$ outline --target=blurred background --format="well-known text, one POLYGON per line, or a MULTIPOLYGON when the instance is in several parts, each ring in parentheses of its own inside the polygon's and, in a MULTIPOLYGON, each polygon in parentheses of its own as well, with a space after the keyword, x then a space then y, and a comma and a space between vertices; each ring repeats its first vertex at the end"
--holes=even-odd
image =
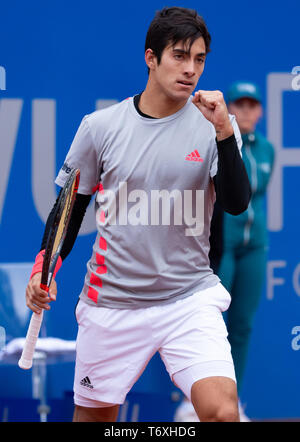
MULTIPOLYGON (((204 73, 199 82, 199 88, 225 91, 233 80, 248 80, 257 83, 263 94, 264 114, 258 128, 273 144, 276 150, 276 163, 266 203, 270 244, 265 286, 256 318, 241 400, 250 418, 258 420, 281 420, 300 419, 299 393, 300 389, 300 279, 299 236, 300 214, 299 194, 300 140, 300 73, 299 2, 289 0, 277 3, 257 0, 224 2, 174 1, 170 4, 157 0, 142 3, 137 0, 103 2, 99 1, 12 1, 0 5, 0 153, 0 344, 8 343, 25 335, 30 314, 25 305, 25 289, 34 259, 39 249, 46 218, 57 193, 54 181, 83 116, 142 91, 147 82, 147 71, 144 59, 144 43, 146 32, 156 10, 166 6, 180 6, 194 8, 204 17, 212 37, 211 52, 208 56, 204 73)), ((39 420, 42 411, 48 414, 48 420, 70 420, 72 413, 72 392, 74 365, 74 343, 77 331, 74 310, 82 285, 95 234, 92 203, 75 246, 57 277, 59 297, 45 316, 43 335, 58 339, 67 350, 45 359, 43 350, 34 370, 23 371, 17 367, 17 346, 0 359, 0 420, 39 420), (39 404, 49 405, 51 409, 36 410, 39 404)), ((170 421, 182 395, 172 384, 159 358, 155 356, 133 389, 121 411, 119 420, 170 421)))

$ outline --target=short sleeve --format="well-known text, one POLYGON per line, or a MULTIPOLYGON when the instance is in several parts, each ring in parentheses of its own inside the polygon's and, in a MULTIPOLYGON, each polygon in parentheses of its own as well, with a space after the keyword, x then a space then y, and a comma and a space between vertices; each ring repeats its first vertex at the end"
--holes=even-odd
MULTIPOLYGON (((241 153, 242 145, 242 139, 240 131, 234 115, 229 114, 230 121, 232 125, 237 144, 241 156, 242 158, 242 151, 241 153)), ((217 147, 216 138, 214 141, 214 148, 213 159, 211 164, 210 173, 211 178, 212 178, 217 174, 218 166, 218 158, 217 147)))
POLYGON ((76 168, 80 169, 80 181, 78 193, 88 195, 90 195, 94 193, 93 189, 96 187, 99 181, 100 173, 100 166, 95 146, 93 141, 88 122, 88 116, 85 116, 81 122, 68 153, 55 181, 56 184, 62 187, 66 181, 71 169, 76 168))

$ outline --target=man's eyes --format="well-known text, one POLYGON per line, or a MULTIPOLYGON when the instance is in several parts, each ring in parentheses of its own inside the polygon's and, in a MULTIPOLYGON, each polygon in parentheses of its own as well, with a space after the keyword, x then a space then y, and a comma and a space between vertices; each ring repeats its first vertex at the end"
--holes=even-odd
MULTIPOLYGON (((177 60, 183 60, 185 57, 185 55, 183 54, 174 54, 174 58, 177 60)), ((204 59, 201 57, 202 58, 198 58, 197 57, 196 62, 200 64, 204 63, 204 59)))

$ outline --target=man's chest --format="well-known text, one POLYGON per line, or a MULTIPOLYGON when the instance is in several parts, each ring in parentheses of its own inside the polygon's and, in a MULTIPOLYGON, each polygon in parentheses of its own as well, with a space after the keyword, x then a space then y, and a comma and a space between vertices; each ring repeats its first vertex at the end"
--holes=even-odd
POLYGON ((203 190, 207 187, 212 163, 216 154, 212 140, 204 132, 184 130, 179 123, 179 127, 174 126, 167 128, 162 127, 156 129, 135 127, 130 130, 120 130, 116 136, 107 138, 102 159, 102 172, 101 181, 106 188, 116 187, 121 182, 126 182, 130 189, 142 189, 146 191, 167 189, 172 190, 199 189, 203 190))

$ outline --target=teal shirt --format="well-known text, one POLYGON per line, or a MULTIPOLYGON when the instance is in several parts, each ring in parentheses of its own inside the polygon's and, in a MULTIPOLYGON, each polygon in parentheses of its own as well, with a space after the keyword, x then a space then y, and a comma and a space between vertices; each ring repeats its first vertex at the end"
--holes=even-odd
POLYGON ((274 158, 274 149, 272 145, 264 136, 257 132, 242 135, 243 142, 242 153, 243 158, 250 182, 252 191, 252 197, 247 210, 238 216, 234 216, 227 213, 224 214, 224 249, 246 246, 254 247, 267 245, 266 211, 265 208, 265 197, 267 188, 273 168, 274 158))

